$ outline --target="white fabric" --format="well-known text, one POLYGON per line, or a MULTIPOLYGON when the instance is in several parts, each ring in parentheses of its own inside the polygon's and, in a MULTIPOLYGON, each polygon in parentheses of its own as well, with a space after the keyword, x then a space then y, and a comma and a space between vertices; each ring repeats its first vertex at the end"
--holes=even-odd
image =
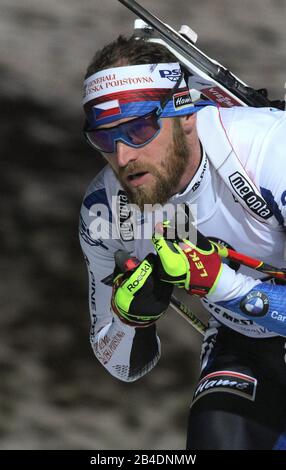
MULTIPOLYGON (((108 97, 110 94, 142 89, 168 89, 173 88, 176 81, 181 75, 181 71, 179 63, 163 63, 155 64, 130 65, 123 67, 115 67, 97 72, 89 77, 84 82, 84 86, 83 105, 89 101, 104 96, 108 97)), ((178 88, 187 87, 184 78, 178 88)))
POLYGON ((209 157, 212 164, 224 181, 235 197, 239 198, 240 202, 246 210, 259 220, 274 226, 278 225, 277 219, 273 216, 271 218, 271 213, 261 197, 259 190, 255 185, 244 169, 239 156, 235 151, 224 125, 219 108, 210 108, 204 119, 199 119, 198 126, 199 134, 209 136, 204 141, 205 150, 209 157), (215 133, 210 130, 215 128, 215 133))

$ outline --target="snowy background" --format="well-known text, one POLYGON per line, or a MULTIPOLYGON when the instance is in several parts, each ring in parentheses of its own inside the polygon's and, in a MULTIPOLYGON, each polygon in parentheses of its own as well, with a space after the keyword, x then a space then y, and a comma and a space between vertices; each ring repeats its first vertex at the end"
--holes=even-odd
MULTIPOLYGON (((0 0, 0 54, 1 172, 1 279, 0 354, 1 370, 0 393, 0 449, 184 449, 188 408, 198 371, 200 336, 172 311, 158 324, 163 353, 161 361, 149 375, 137 382, 128 384, 114 380, 96 361, 89 345, 89 324, 86 273, 79 246, 77 231, 78 212, 85 189, 102 164, 82 140, 80 132, 83 118, 81 109, 82 79, 87 65, 94 51, 121 33, 131 34, 134 15, 115 0, 0 0)), ((186 22, 199 33, 199 46, 255 88, 267 86, 273 98, 283 98, 285 89, 286 4, 284 0, 175 0, 141 0, 142 4, 175 28, 186 22)))

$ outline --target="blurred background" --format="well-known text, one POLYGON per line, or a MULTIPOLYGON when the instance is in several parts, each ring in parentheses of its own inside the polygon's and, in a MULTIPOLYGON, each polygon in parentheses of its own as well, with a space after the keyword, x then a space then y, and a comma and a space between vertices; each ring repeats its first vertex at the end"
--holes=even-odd
MULTIPOLYGON (((0 48, 1 177, 1 281, 0 352, 1 370, 0 393, 0 449, 183 449, 185 445, 185 428, 194 383, 198 376, 200 337, 182 318, 171 312, 159 322, 158 328, 162 343, 162 359, 153 371, 135 383, 126 384, 111 377, 97 362, 89 345, 89 318, 87 300, 87 276, 78 241, 78 212, 86 186, 104 164, 82 140, 81 129, 83 118, 81 107, 82 81, 86 67, 95 51, 120 33, 131 34, 134 15, 116 0, 0 0, 0 48)), ((175 28, 186 22, 199 34, 199 47, 225 65, 246 82, 257 88, 268 87, 271 97, 276 99, 284 97, 286 31, 285 26, 286 0, 156 0, 140 0, 142 4, 175 28)))

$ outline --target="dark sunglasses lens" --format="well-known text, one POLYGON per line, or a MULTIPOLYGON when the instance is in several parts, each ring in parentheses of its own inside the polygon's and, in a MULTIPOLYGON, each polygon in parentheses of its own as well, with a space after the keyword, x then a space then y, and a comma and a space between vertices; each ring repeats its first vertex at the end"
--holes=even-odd
POLYGON ((160 128, 159 124, 155 116, 152 114, 148 116, 143 116, 142 118, 138 118, 133 121, 130 121, 124 130, 125 130, 126 136, 132 145, 141 145, 151 140, 160 128))
POLYGON ((91 145, 97 149, 104 152, 110 153, 114 151, 114 141, 112 133, 110 130, 98 130, 94 131, 88 131, 86 132, 86 136, 91 145))
POLYGON ((152 113, 145 116, 140 117, 122 124, 113 128, 98 130, 85 130, 85 135, 90 144, 95 148, 103 152, 112 153, 116 151, 116 141, 120 140, 136 147, 143 145, 153 138, 159 130, 160 126, 156 114, 152 113))

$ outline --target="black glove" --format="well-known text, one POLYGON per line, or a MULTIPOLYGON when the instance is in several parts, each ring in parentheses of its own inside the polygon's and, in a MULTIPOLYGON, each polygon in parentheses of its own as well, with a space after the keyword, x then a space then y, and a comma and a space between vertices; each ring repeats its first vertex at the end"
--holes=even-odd
POLYGON ((166 310, 169 305, 173 289, 172 285, 163 282, 159 279, 158 266, 158 259, 156 255, 150 254, 141 262, 135 258, 130 257, 129 253, 120 250, 115 254, 116 267, 114 273, 113 286, 113 290, 111 302, 113 312, 125 323, 131 326, 138 327, 146 327, 152 324, 160 318, 166 310))

